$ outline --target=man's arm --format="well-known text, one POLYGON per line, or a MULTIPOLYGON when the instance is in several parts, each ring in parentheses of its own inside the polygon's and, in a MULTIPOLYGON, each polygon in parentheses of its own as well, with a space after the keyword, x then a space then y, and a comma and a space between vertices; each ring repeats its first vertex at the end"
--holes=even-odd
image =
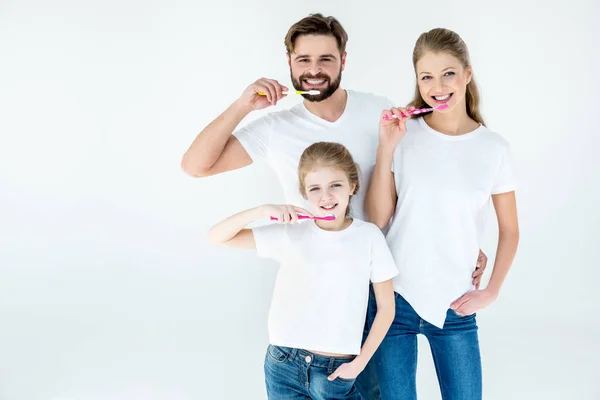
POLYGON ((241 168, 251 164, 252 160, 239 141, 231 134, 250 110, 246 109, 236 101, 223 113, 213 121, 203 130, 198 135, 183 156, 181 164, 182 170, 187 174, 194 177, 204 177, 241 168))
POLYGON ((182 170, 187 174, 194 177, 204 177, 241 168, 250 165, 252 161, 251 157, 238 140, 232 134, 241 121, 252 111, 262 109, 275 104, 285 95, 281 92, 288 89, 274 80, 261 78, 246 88, 241 97, 228 107, 226 111, 214 120, 203 130, 199 133, 182 158, 181 165, 182 170), (266 95, 258 95, 262 91, 266 95))

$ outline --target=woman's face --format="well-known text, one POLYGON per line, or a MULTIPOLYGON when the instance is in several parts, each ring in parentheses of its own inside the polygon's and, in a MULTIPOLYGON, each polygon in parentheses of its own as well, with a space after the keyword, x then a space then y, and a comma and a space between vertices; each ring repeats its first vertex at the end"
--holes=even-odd
POLYGON ((447 112, 459 105, 465 106, 465 97, 467 84, 471 81, 472 71, 470 66, 464 68, 459 60, 448 52, 440 52, 426 51, 416 64, 417 82, 422 97, 427 104, 432 107, 436 107, 443 104, 447 104, 448 108, 439 112, 447 112))

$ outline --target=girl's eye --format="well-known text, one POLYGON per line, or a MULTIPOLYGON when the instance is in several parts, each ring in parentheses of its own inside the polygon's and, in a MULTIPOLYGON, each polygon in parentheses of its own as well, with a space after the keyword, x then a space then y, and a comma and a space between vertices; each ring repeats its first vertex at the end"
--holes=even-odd
POLYGON ((334 187, 341 187, 342 185, 338 183, 331 185, 334 187))
POLYGON ((424 76, 420 79, 425 80, 427 80, 431 78, 430 76, 424 76))
POLYGON ((455 73, 451 71, 448 72, 444 75, 448 76, 452 76, 456 74, 455 73))
POLYGON ((311 192, 318 190, 320 188, 314 187, 309 190, 311 192))

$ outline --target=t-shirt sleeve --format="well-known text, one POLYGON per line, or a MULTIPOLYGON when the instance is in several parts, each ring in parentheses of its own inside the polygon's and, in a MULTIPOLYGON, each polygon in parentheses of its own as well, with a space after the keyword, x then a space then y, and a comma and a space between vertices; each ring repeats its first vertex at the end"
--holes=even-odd
POLYGON ((492 195, 514 191, 516 188, 516 175, 512 153, 510 148, 508 146, 501 156, 497 175, 492 190, 492 195))
POLYGON ((271 117, 267 115, 255 120, 236 130, 233 134, 241 144, 254 162, 262 161, 267 159, 269 154, 269 146, 271 131, 271 117))
POLYGON ((390 250, 383 234, 376 226, 373 230, 371 253, 371 271, 370 278, 371 282, 376 283, 391 279, 399 273, 390 250))
POLYGON ((281 255, 285 254, 285 246, 287 235, 287 226, 280 224, 272 224, 253 228, 252 231, 255 242, 258 257, 269 258, 278 260, 281 255))

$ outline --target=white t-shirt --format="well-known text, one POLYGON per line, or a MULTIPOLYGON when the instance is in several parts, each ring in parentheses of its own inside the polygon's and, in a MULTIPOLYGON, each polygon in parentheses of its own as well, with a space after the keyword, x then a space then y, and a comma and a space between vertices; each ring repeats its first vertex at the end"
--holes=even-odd
POLYGON ((346 90, 347 94, 347 103, 342 115, 333 123, 320 118, 308 111, 303 103, 294 106, 290 109, 270 113, 237 130, 234 134, 240 142, 254 162, 267 161, 277 175, 283 188, 285 198, 288 203, 308 209, 308 203, 299 193, 297 170, 301 155, 306 148, 314 143, 323 141, 340 143, 347 147, 360 169, 360 191, 351 199, 351 212, 354 217, 365 220, 364 200, 367 189, 366 183, 370 180, 375 162, 378 143, 378 122, 382 111, 393 107, 393 103, 385 97, 350 90, 346 90))
POLYGON ((509 145, 501 136, 482 126, 467 134, 455 136, 446 135, 434 130, 421 118, 407 120, 407 134, 395 151, 392 169, 394 173, 398 199, 394 216, 386 238, 400 272, 394 280, 394 289, 403 296, 423 319, 440 328, 444 325, 447 311, 451 303, 464 294, 474 289, 471 275, 475 269, 485 225, 485 219, 491 201, 491 195, 515 190, 515 177, 509 145))
POLYGON ((258 255, 276 260, 280 263, 269 313, 269 342, 274 345, 318 351, 346 354, 359 354, 366 315, 368 300, 369 280, 375 283, 393 278, 398 272, 382 232, 372 223, 354 219, 350 226, 343 230, 334 232, 323 230, 310 220, 297 224, 276 224, 258 227, 253 230, 258 255))

